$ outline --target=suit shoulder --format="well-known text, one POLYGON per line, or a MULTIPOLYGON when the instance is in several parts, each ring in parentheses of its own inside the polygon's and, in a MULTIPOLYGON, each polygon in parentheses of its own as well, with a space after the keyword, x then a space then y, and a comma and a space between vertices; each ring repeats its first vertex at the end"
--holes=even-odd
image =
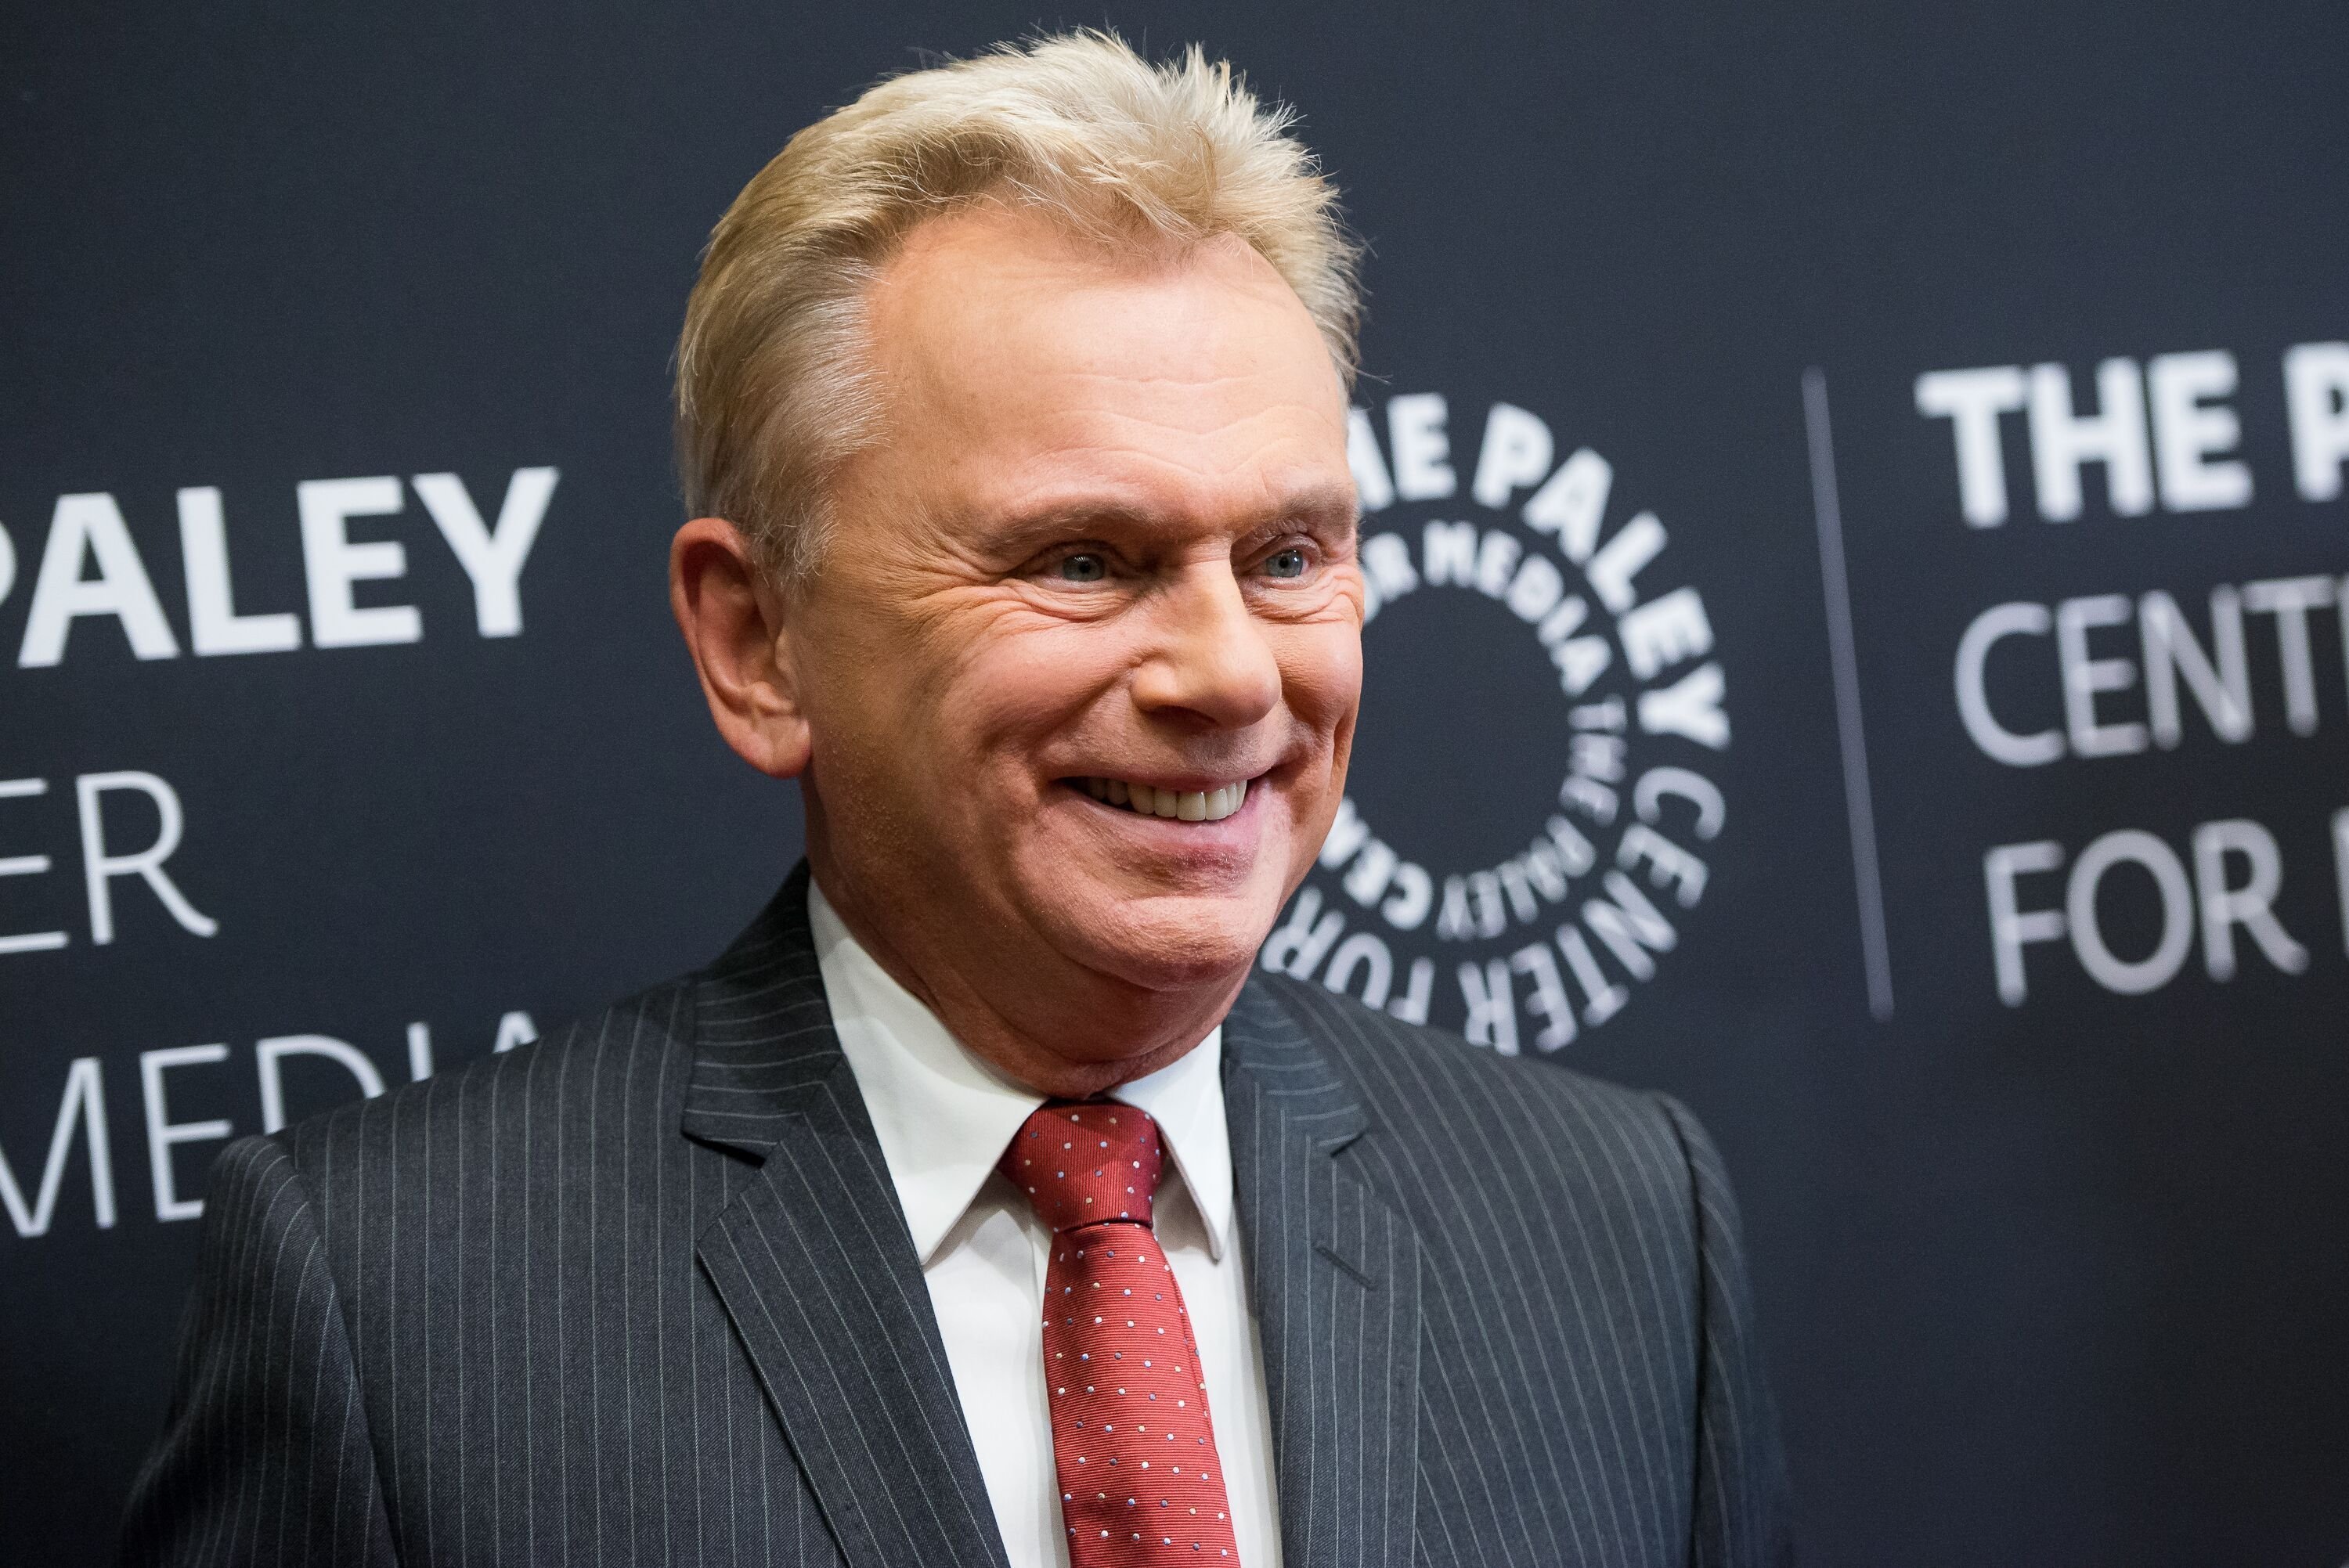
POLYGON ((1336 1064, 1371 1098, 1379 1098, 1383 1076, 1404 1072, 1427 1087, 1455 1091, 1481 1085, 1506 1085, 1508 1091, 1549 1105, 1584 1100, 1619 1113, 1633 1112, 1662 1121, 1669 1119, 1667 1097, 1599 1078, 1551 1060, 1503 1055, 1471 1044, 1454 1032, 1401 1019, 1322 987, 1285 976, 1264 976, 1263 983, 1292 1012, 1336 1047, 1336 1064))
POLYGON ((616 1111, 641 1110, 647 1099, 681 1096, 692 1041, 694 975, 651 986, 531 1042, 305 1119, 275 1135, 304 1175, 329 1195, 366 1164, 390 1161, 387 1171, 428 1157, 436 1147, 511 1142, 616 1111))
POLYGON ((1578 1154, 1674 1192, 1687 1192, 1701 1130, 1687 1111, 1666 1095, 1606 1081, 1547 1059, 1501 1056, 1448 1031, 1402 1020, 1312 984, 1266 975, 1265 987, 1317 1037, 1379 1128, 1431 1146, 1424 1152, 1435 1156, 1470 1143, 1485 1162, 1520 1152, 1532 1163, 1557 1165, 1548 1152, 1578 1154))

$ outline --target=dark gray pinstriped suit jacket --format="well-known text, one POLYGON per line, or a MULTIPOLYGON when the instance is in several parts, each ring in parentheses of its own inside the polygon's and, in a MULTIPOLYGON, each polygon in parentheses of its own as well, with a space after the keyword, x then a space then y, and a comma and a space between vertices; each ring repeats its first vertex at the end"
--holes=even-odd
MULTIPOLYGON (((213 1177, 176 1394, 126 1522, 125 1563, 1002 1565, 1005 1560, 913 1247, 854 1082, 834 1037, 804 914, 804 868, 720 961, 543 1043, 226 1150, 213 1177)), ((1402 1568, 1405 1564, 1760 1564, 1787 1561, 1782 1460, 1757 1364, 1733 1201, 1711 1145, 1676 1103, 1485 1053, 1294 983, 1257 978, 1226 1022, 1226 1088, 1238 1201, 1270 1398, 1284 1556, 1290 1568, 1402 1568)))

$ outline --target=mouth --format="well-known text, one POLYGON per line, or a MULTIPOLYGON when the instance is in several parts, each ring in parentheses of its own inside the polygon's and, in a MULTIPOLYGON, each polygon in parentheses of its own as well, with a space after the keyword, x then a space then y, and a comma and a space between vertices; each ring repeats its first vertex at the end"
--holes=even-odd
POLYGON ((1104 805, 1141 815, 1186 822, 1216 822, 1236 814, 1245 802, 1251 780, 1244 779, 1201 790, 1175 791, 1115 779, 1083 777, 1065 781, 1104 805))

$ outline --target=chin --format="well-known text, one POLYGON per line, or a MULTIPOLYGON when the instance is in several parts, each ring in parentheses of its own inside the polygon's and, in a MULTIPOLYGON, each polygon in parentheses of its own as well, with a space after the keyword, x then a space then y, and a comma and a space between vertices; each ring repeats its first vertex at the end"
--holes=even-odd
POLYGON ((1092 905, 1103 915, 1067 922, 1054 934, 1062 951, 1086 967, 1149 991, 1175 991, 1237 981, 1246 975, 1278 913, 1278 903, 1251 889, 1221 895, 1168 893, 1159 897, 1106 897, 1092 905))

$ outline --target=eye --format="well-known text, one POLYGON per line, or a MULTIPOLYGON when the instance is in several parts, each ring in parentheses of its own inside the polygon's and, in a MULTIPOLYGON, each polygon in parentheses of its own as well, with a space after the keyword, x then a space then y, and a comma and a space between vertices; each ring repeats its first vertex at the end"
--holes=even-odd
POLYGON ((1074 583, 1092 583, 1103 580, 1107 575, 1107 563, 1103 557, 1096 553, 1076 553, 1064 558, 1055 565, 1054 572, 1060 580, 1074 583))
POLYGON ((1302 577, 1306 573, 1307 562, 1305 552, 1301 548, 1293 547, 1275 552, 1264 562, 1266 574, 1276 579, 1294 579, 1302 577))

